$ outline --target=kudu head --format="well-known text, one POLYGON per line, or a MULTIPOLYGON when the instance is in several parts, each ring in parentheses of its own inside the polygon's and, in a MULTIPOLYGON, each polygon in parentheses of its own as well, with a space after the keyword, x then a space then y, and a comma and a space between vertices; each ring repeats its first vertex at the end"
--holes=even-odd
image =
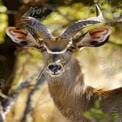
POLYGON ((77 51, 83 48, 84 47, 95 47, 103 45, 108 39, 111 33, 111 28, 108 26, 104 26, 91 30, 84 34, 80 36, 76 39, 73 38, 77 32, 78 32, 84 28, 93 24, 96 24, 102 22, 103 18, 102 14, 98 6, 96 5, 97 16, 96 17, 92 17, 84 20, 81 20, 75 23, 70 26, 66 30, 61 36, 57 37, 52 36, 51 32, 50 32, 46 26, 36 19, 32 17, 23 16, 22 19, 23 23, 26 27, 26 29, 20 29, 13 27, 8 27, 6 31, 8 36, 16 43, 23 46, 24 47, 34 47, 38 49, 38 50, 42 52, 43 57, 46 68, 46 72, 50 75, 54 77, 58 77, 62 75, 66 70, 70 69, 72 57, 72 54, 77 51))

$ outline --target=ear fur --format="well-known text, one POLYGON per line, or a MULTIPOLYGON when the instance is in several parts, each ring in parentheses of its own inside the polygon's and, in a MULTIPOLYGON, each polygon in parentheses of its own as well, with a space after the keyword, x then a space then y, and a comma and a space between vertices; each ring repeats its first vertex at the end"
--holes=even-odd
POLYGON ((32 35, 30 35, 32 34, 23 29, 18 29, 14 27, 8 27, 6 30, 7 35, 11 38, 12 41, 20 45, 20 46, 27 47, 38 47, 39 45, 39 43, 37 43, 37 39, 36 41, 32 35))
POLYGON ((88 47, 95 47, 100 46, 107 42, 107 40, 108 40, 110 35, 112 31, 111 32, 111 27, 109 26, 101 26, 103 27, 96 28, 92 30, 89 31, 83 35, 74 40, 73 39, 73 43, 76 45, 77 48, 88 47))

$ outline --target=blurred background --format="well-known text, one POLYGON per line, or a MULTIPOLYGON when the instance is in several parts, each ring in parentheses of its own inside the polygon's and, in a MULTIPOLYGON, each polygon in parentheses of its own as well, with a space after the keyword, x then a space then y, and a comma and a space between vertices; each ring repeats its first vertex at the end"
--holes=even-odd
MULTIPOLYGON (((16 87, 29 78, 35 73, 38 73, 43 67, 43 62, 41 54, 38 50, 32 48, 24 49, 17 47, 5 33, 5 29, 9 26, 13 26, 20 27, 21 24, 20 19, 25 12, 31 8, 30 16, 34 17, 46 24, 53 34, 57 36, 61 34, 70 24, 81 19, 87 18, 95 15, 95 4, 97 3, 101 9, 105 20, 102 24, 109 23, 111 20, 112 32, 108 42, 104 45, 100 47, 94 48, 86 48, 75 54, 76 58, 80 61, 85 75, 85 83, 96 88, 114 89, 115 88, 122 87, 122 0, 56 0, 0 0, 0 99, 3 100, 12 93, 16 87)), ((60 113, 55 106, 52 100, 48 91, 47 81, 44 81, 36 91, 35 90, 32 97, 31 106, 32 106, 27 115, 25 114, 25 109, 27 106, 28 97, 31 92, 35 86, 38 75, 35 75, 34 78, 29 86, 20 91, 16 101, 12 108, 7 115, 5 122, 25 122, 24 117, 26 116, 27 122, 68 122, 60 113)), ((97 26, 94 25, 86 28, 80 32, 80 34, 84 33, 89 30, 97 26)))

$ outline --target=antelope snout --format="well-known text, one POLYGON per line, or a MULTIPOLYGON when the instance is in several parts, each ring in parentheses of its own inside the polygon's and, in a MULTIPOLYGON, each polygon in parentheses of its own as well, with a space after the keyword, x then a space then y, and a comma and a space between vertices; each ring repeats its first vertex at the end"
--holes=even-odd
POLYGON ((63 72, 63 68, 62 64, 58 63, 51 63, 53 64, 49 64, 47 68, 47 72, 51 75, 53 75, 57 76, 62 74, 63 72))

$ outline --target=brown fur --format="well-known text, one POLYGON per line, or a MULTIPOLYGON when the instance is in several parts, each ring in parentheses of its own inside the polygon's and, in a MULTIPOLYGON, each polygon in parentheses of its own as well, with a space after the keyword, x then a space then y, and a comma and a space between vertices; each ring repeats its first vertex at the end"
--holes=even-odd
MULTIPOLYGON (((46 40, 41 39, 41 43, 29 33, 27 35, 22 31, 24 30, 16 30, 16 28, 10 27, 6 31, 13 41, 19 44, 22 41, 20 37, 22 37, 27 42, 26 46, 31 47, 35 47, 43 51, 42 53, 44 61, 44 65, 46 66, 46 71, 45 71, 47 78, 50 93, 55 103, 58 108, 66 118, 67 118, 73 122, 89 122, 91 121, 83 117, 83 113, 91 108, 94 104, 98 98, 101 102, 101 109, 106 113, 117 113, 122 114, 122 87, 114 90, 111 90, 107 91, 108 90, 95 89, 91 87, 85 85, 84 80, 84 79, 81 68, 78 61, 73 57, 73 53, 79 50, 79 48, 86 47, 95 47, 103 45, 108 39, 111 33, 111 28, 108 26, 99 27, 99 28, 92 30, 72 41, 70 37, 75 34, 68 33, 70 32, 70 31, 74 33, 73 31, 75 28, 71 25, 72 28, 69 27, 66 34, 64 31, 63 38, 60 38, 63 36, 57 38, 53 37, 50 36, 52 36, 46 28, 45 35, 44 32, 42 37, 45 37, 48 33, 50 38, 46 40), (52 75, 48 66, 51 64, 55 64, 61 67, 60 71, 60 75, 56 76, 52 75)), ((79 29, 76 28, 75 32, 77 32, 79 29)), ((78 28, 83 26, 75 26, 78 27, 78 28)), ((36 22, 34 18, 32 20, 36 22)), ((82 24, 86 23, 84 22, 84 20, 82 24)), ((88 21, 88 25, 90 24, 88 21)), ((122 121, 122 117, 120 120, 122 121)), ((41 24, 40 27, 41 29, 41 24)))
POLYGON ((102 106, 101 104, 101 109, 106 113, 114 112, 122 114, 122 88, 114 90, 108 91, 102 90, 98 90, 91 87, 86 87, 83 80, 84 80, 80 65, 78 64, 80 63, 73 58, 72 58, 70 62, 71 64, 70 70, 69 71, 65 71, 63 75, 57 78, 55 76, 54 78, 47 74, 47 77, 49 88, 50 93, 54 101, 54 102, 63 115, 67 118, 73 122, 91 122, 91 121, 85 118, 84 118, 82 114, 86 111, 88 111, 94 104, 97 99, 101 100, 102 106), (115 110, 117 111, 112 111, 115 110))

